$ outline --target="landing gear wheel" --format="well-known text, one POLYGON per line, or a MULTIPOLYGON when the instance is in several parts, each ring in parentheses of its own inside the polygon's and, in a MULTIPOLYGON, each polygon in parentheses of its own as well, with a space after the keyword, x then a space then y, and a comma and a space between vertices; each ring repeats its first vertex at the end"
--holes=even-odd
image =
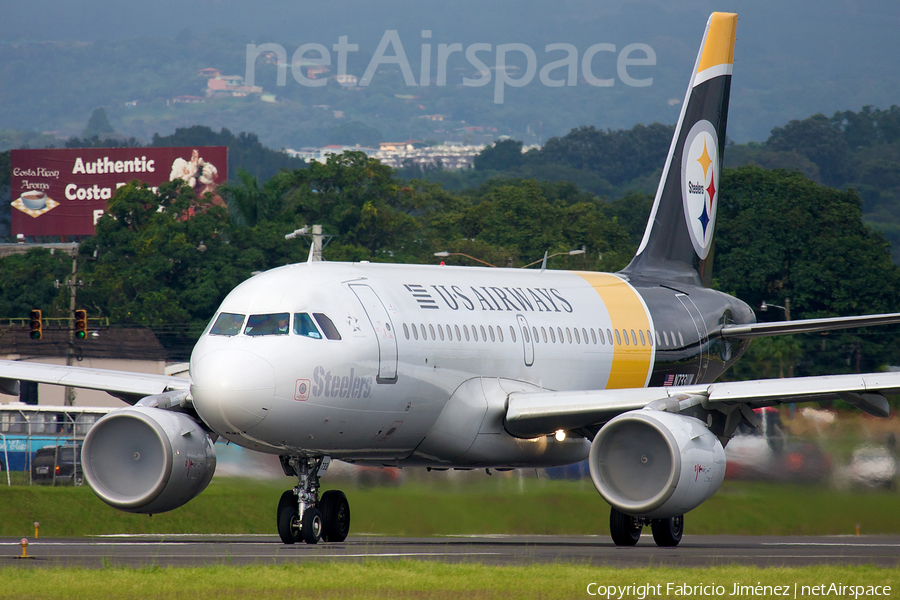
POLYGON ((684 523, 684 517, 681 515, 672 518, 660 519, 651 519, 651 525, 652 533, 654 540, 659 547, 676 547, 682 539, 684 523))
POLYGON ((319 502, 322 518, 322 540, 326 542, 343 542, 348 536, 350 525, 350 513, 349 504, 344 493, 338 490, 329 490, 324 493, 319 502))
POLYGON ((310 507, 304 511, 300 527, 300 533, 303 540, 308 544, 317 544, 322 534, 322 515, 318 508, 310 507))
POLYGON ((632 546, 636 545, 640 538, 643 525, 640 519, 625 514, 611 507, 610 520, 610 532, 614 543, 618 546, 632 546))
POLYGON ((279 536, 284 544, 294 544, 301 540, 300 530, 299 515, 297 497, 292 489, 283 493, 279 501, 277 512, 277 525, 279 536))

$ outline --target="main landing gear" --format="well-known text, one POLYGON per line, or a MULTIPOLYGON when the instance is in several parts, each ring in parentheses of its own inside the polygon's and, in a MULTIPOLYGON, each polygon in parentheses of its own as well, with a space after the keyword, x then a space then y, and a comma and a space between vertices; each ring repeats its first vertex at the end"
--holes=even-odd
POLYGON ((612 507, 610 515, 610 530, 612 539, 617 546, 635 546, 640 538, 643 526, 649 524, 651 528, 654 540, 659 547, 676 547, 682 539, 684 522, 684 516, 680 515, 672 518, 656 519, 651 519, 629 516, 612 507))
POLYGON ((296 487, 283 493, 278 504, 277 515, 277 524, 279 536, 285 544, 292 544, 303 541, 309 544, 316 544, 320 539, 326 542, 343 542, 349 533, 350 519, 349 504, 343 492, 335 490, 326 491, 319 498, 319 479, 326 471, 331 461, 330 457, 298 457, 280 456, 285 474, 297 476, 299 482, 296 487))

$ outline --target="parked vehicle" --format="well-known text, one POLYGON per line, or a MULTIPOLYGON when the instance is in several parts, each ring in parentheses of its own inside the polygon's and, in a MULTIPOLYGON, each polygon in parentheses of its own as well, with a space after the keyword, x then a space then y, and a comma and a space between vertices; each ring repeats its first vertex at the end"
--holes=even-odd
POLYGON ((81 461, 81 443, 56 446, 43 447, 37 451, 32 462, 31 474, 32 478, 32 483, 46 485, 81 485, 83 480, 83 473, 81 461))

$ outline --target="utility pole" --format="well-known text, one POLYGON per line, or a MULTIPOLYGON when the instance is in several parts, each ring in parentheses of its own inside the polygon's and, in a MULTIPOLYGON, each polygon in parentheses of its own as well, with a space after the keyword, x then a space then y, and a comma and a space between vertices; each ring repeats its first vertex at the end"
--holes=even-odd
MULTIPOLYGON (((68 331, 68 342, 66 350, 66 365, 71 367, 74 363, 75 350, 75 320, 74 313, 76 306, 76 294, 78 285, 77 276, 77 249, 73 253, 72 276, 66 281, 70 294, 69 324, 68 331)), ((66 406, 74 406, 76 394, 75 388, 66 385, 65 390, 65 400, 64 402, 66 406)))

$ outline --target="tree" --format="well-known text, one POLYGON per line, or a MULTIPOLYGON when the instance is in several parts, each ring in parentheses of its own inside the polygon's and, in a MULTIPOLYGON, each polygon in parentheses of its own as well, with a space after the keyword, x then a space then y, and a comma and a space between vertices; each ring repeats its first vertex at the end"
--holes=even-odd
MULTIPOLYGON (((763 170, 756 166, 724 171, 718 217, 715 276, 719 288, 735 295, 753 306, 759 306, 763 301, 783 305, 785 298, 790 298, 793 319, 891 312, 900 304, 900 269, 890 261, 889 246, 881 234, 867 227, 861 220, 861 200, 854 191, 840 191, 818 185, 797 173, 763 170)), ((898 358, 891 329, 881 328, 871 332, 800 336, 800 341, 805 360, 797 365, 797 375, 875 369, 898 358)))
POLYGON ((82 135, 85 138, 90 138, 97 136, 114 133, 114 129, 110 123, 103 107, 99 107, 94 109, 85 129, 83 130, 82 135))

